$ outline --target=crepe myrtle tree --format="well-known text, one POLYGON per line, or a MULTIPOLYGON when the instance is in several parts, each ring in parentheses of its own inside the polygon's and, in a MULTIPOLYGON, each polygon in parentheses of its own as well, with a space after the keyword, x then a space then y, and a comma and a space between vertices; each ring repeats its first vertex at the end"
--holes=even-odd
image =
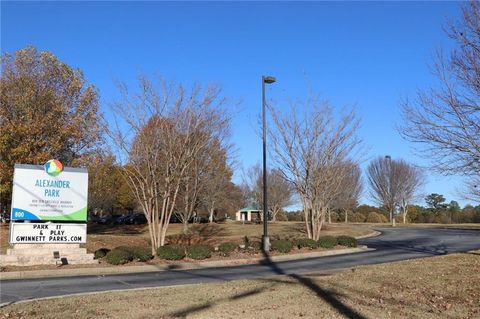
MULTIPOLYGON (((176 213, 183 225, 183 232, 188 233, 188 223, 195 214, 201 208, 207 208, 209 211, 209 221, 213 222, 215 208, 220 204, 222 197, 226 196, 227 187, 232 175, 227 162, 227 155, 229 151, 229 145, 224 145, 217 139, 212 139, 209 144, 199 151, 196 158, 194 158, 183 179, 179 191, 179 199, 176 205, 176 213)), ((206 138, 203 133, 199 132, 198 138, 202 140, 206 138)))
POLYGON ((152 251, 165 244, 165 238, 170 219, 175 209, 181 188, 201 154, 216 140, 221 140, 229 121, 226 110, 226 100, 217 86, 208 86, 203 88, 199 85, 187 88, 181 84, 166 81, 162 78, 153 81, 143 75, 139 75, 137 92, 129 90, 125 84, 118 84, 121 98, 111 103, 114 120, 108 127, 108 132, 117 153, 117 158, 123 161, 122 170, 136 199, 143 210, 147 219, 152 251))
POLYGON ((361 142, 357 136, 358 127, 360 123, 353 108, 343 110, 338 113, 328 102, 321 100, 317 95, 313 95, 305 101, 298 100, 290 103, 290 109, 284 112, 269 104, 269 109, 272 119, 272 123, 269 128, 269 142, 274 162, 285 178, 292 186, 301 199, 308 237, 318 241, 328 210, 332 207, 334 200, 342 191, 342 182, 349 171, 349 166, 345 163, 356 163, 355 159, 360 158, 361 142))

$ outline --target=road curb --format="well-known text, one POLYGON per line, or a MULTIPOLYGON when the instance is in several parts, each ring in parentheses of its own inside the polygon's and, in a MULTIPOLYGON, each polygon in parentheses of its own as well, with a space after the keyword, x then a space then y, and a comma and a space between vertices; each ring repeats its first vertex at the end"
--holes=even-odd
POLYGON ((373 229, 372 233, 365 235, 361 236, 357 236, 354 238, 358 239, 362 239, 374 237, 381 235, 382 233, 378 231, 374 230, 373 229))
MULTIPOLYGON (((120 267, 108 267, 86 268, 39 270, 29 271, 24 271, 6 272, 0 273, 0 280, 33 279, 60 277, 87 276, 99 276, 134 273, 141 273, 165 271, 186 270, 210 268, 215 268, 253 264, 263 261, 264 257, 232 260, 206 261, 194 263, 190 262, 171 264, 151 265, 128 266, 120 267)), ((357 253, 373 250, 365 246, 354 248, 350 248, 320 252, 305 253, 292 255, 270 256, 270 260, 274 262, 280 262, 330 256, 357 253)))

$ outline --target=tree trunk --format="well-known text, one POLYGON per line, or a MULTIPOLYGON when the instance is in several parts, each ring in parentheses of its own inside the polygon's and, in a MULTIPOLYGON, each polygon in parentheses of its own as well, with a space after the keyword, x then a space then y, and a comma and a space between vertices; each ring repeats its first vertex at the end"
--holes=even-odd
POLYGON ((393 227, 395 227, 395 221, 393 212, 393 208, 391 211, 390 209, 390 221, 393 227))
POLYGON ((306 198, 302 196, 303 209, 305 220, 305 224, 307 231, 307 236, 309 239, 313 239, 311 229, 309 224, 311 212, 310 208, 308 207, 306 198))
POLYGON ((213 223, 213 219, 214 211, 213 205, 210 209, 209 214, 209 223, 213 223))
POLYGON ((309 208, 305 209, 304 208, 305 222, 305 223, 307 231, 307 237, 311 239, 313 238, 311 221, 312 217, 311 218, 312 213, 311 209, 307 209, 309 208))
POLYGON ((149 225, 148 226, 150 234, 150 238, 152 254, 153 255, 155 256, 156 252, 156 245, 155 240, 153 234, 153 229, 151 223, 152 222, 148 222, 149 225))
POLYGON ((348 210, 344 210, 345 214, 345 223, 348 223, 348 210))
POLYGON ((403 224, 406 224, 406 222, 408 211, 408 202, 404 200, 402 200, 402 205, 401 209, 403 217, 403 224))
POLYGON ((310 209, 310 225, 311 229, 312 239, 317 240, 317 221, 316 216, 317 212, 313 209, 310 209))
POLYGON ((160 243, 159 247, 165 245, 165 240, 167 227, 164 226, 163 228, 162 226, 160 238, 160 243))
POLYGON ((279 209, 275 207, 273 207, 271 211, 272 212, 271 221, 271 222, 275 222, 276 220, 276 216, 278 213, 280 209, 279 209))
POLYGON ((183 220, 183 234, 187 234, 188 232, 188 220, 183 220))

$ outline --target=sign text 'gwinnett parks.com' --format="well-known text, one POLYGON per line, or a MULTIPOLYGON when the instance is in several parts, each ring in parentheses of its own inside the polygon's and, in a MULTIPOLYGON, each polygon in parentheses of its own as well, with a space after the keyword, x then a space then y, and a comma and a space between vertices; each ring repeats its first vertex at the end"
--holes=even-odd
POLYGON ((86 224, 70 224, 48 223, 11 223, 10 239, 10 243, 14 244, 21 243, 25 244, 40 243, 50 243, 54 244, 65 243, 86 243, 86 224))

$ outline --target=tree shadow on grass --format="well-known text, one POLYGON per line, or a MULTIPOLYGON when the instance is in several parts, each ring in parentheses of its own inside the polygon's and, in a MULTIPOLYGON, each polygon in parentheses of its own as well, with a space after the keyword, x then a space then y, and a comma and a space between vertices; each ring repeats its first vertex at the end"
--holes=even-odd
POLYGON ((244 298, 252 296, 260 293, 266 290, 269 287, 261 287, 263 288, 258 288, 246 291, 242 293, 229 297, 224 298, 220 298, 214 301, 211 301, 198 305, 187 307, 169 314, 169 316, 178 317, 185 317, 190 314, 201 311, 205 310, 214 306, 219 303, 233 301, 244 298))
POLYGON ((168 318, 183 318, 190 314, 197 312, 203 311, 223 302, 227 302, 234 301, 256 295, 270 289, 279 284, 294 285, 297 283, 273 278, 268 278, 270 279, 265 280, 265 286, 260 288, 251 289, 229 297, 219 298, 213 301, 209 301, 202 304, 191 306, 172 312, 167 315, 168 318))
POLYGON ((341 314, 347 318, 364 319, 368 319, 345 304, 337 298, 338 294, 328 290, 322 288, 315 283, 312 279, 296 274, 287 274, 279 267, 273 262, 268 254, 264 252, 264 259, 262 263, 269 266, 273 271, 279 275, 284 275, 291 278, 295 280, 313 292, 320 298, 322 299, 335 309, 341 314))
MULTIPOLYGON (((311 279, 307 277, 296 274, 290 274, 281 269, 275 262, 273 262, 268 254, 264 254, 264 258, 260 263, 270 268, 275 274, 285 276, 295 280, 290 282, 273 278, 264 279, 270 284, 264 287, 253 289, 231 297, 221 298, 214 301, 209 301, 202 304, 189 307, 170 313, 169 316, 180 317, 185 317, 190 314, 208 309, 220 303, 232 301, 258 294, 266 290, 279 283, 286 284, 298 284, 298 283, 307 288, 332 307, 340 314, 347 318, 354 319, 368 319, 344 303, 338 298, 343 296, 342 295, 330 290, 322 288, 311 279)), ((197 273, 191 275, 196 277, 201 276, 209 277, 214 279, 221 280, 218 276, 212 275, 200 275, 197 273)))
POLYGON ((93 224, 89 224, 87 228, 88 230, 88 234, 117 235, 138 235, 142 234, 146 232, 146 225, 112 225, 114 224, 107 225, 93 224))
POLYGON ((214 239, 218 239, 218 237, 224 237, 229 235, 229 234, 225 226, 221 225, 213 224, 196 224, 198 225, 193 225, 190 229, 191 232, 197 234, 202 237, 204 238, 204 240, 208 242, 210 240, 214 239))
POLYGON ((305 225, 300 223, 294 223, 296 224, 286 225, 285 229, 289 232, 302 234, 300 235, 306 235, 307 233, 305 225))
POLYGON ((476 255, 480 256, 480 252, 472 251, 467 251, 469 252, 465 252, 465 254, 476 255))

